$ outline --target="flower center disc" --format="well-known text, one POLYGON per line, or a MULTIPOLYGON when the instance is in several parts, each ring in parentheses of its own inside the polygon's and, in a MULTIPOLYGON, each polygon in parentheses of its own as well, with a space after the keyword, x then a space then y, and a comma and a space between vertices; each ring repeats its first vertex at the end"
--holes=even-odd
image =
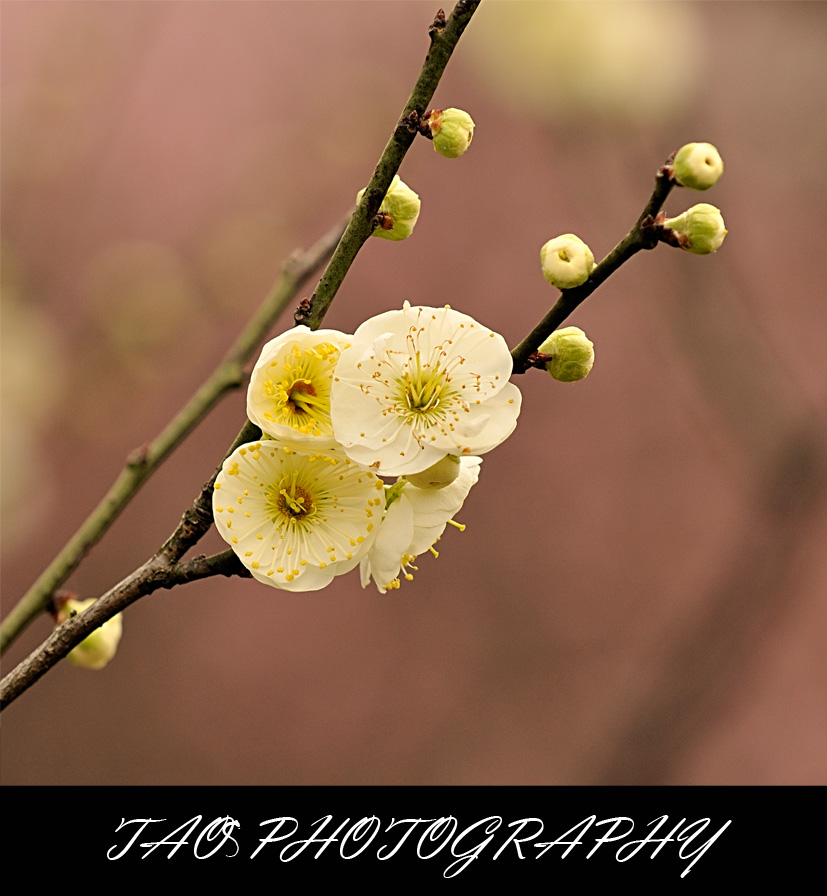
POLYGON ((281 481, 279 490, 274 495, 275 489, 270 494, 274 512, 273 522, 280 522, 287 518, 288 522, 305 520, 314 510, 315 506, 311 493, 305 488, 296 482, 296 476, 294 475, 281 481))
POLYGON ((444 372, 440 370, 435 370, 426 366, 404 374, 402 378, 398 381, 400 402, 409 413, 417 417, 426 418, 439 414, 441 402, 446 385, 446 377, 444 372))
POLYGON ((304 379, 300 379, 293 383, 290 389, 286 402, 287 406, 292 412, 301 414, 311 413, 313 403, 308 399, 317 396, 317 392, 311 381, 304 379))

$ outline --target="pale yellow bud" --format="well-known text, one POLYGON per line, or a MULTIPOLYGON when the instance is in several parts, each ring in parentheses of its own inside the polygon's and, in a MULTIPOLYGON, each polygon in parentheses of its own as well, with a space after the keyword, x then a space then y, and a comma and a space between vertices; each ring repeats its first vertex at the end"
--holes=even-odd
POLYGON ((680 148, 676 154, 673 166, 675 178, 678 183, 689 188, 701 191, 708 189, 716 183, 723 173, 723 162, 720 155, 715 147, 707 143, 689 143, 680 148))
POLYGON ((722 244, 727 233, 722 216, 719 209, 707 203, 701 203, 694 206, 675 218, 664 220, 664 227, 673 229, 677 236, 679 247, 694 254, 709 254, 715 252, 722 244))
POLYGON ((541 249, 541 265, 544 276, 551 285, 561 289, 567 289, 579 286, 586 282, 595 266, 594 258, 590 249, 580 238, 573 234, 565 234, 548 241, 541 249))
MULTIPOLYGON (((103 669, 115 655, 122 633, 122 614, 118 613, 90 634, 67 655, 67 659, 76 666, 96 670, 103 669)), ((61 604, 57 616, 58 621, 62 622, 74 615, 81 613, 94 603, 95 599, 81 600, 68 599, 61 604)))
MULTIPOLYGON (((372 235, 385 239, 396 241, 403 240, 412 233, 420 212, 421 202, 419 196, 395 175, 378 211, 379 224, 374 230, 372 235)), ((361 189, 357 195, 357 203, 361 200, 365 190, 361 189)))
POLYGON ((449 108, 444 110, 433 110, 426 119, 432 135, 434 148, 440 154, 448 158, 456 158, 462 155, 469 147, 473 136, 474 122, 468 113, 462 110, 454 108, 449 108))
POLYGON ((537 351, 552 357, 546 364, 546 368, 552 377, 563 382, 573 382, 586 377, 593 367, 594 361, 594 345, 578 327, 567 327, 555 331, 543 342, 537 351))
POLYGON ((427 469, 418 473, 406 475, 406 479, 417 488, 433 490, 444 488, 454 482, 460 473, 460 466, 459 457, 449 454, 427 469))

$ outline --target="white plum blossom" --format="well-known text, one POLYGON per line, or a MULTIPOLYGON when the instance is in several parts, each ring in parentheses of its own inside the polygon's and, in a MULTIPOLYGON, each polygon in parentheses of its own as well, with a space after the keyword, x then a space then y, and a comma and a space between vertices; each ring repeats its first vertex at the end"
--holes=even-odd
POLYGON ((330 391, 332 374, 341 352, 353 338, 339 331, 326 329, 313 331, 302 324, 269 341, 264 347, 252 373, 247 395, 247 412, 249 419, 267 435, 294 446, 314 450, 336 447, 337 443, 333 434, 330 411, 330 391))
POLYGON ((291 448, 271 439, 242 445, 226 459, 217 478, 213 495, 213 512, 218 531, 256 580, 290 591, 310 591, 324 588, 336 576, 354 569, 371 546, 384 508, 384 484, 379 478, 338 451, 310 452, 291 448))
POLYGON ((361 585, 365 588, 372 578, 381 594, 400 587, 400 575, 409 580, 413 578, 410 569, 416 569, 413 562, 417 556, 429 550, 436 555, 433 547, 449 523, 464 529, 452 519, 461 507, 471 488, 478 480, 481 458, 472 456, 459 458, 459 474, 451 483, 441 488, 418 488, 404 478, 388 488, 388 505, 374 542, 360 565, 361 585))
POLYGON ((336 437, 351 458, 383 475, 396 476, 421 472, 450 453, 461 457, 486 453, 504 441, 515 429, 522 395, 510 381, 513 360, 503 337, 450 307, 411 306, 406 301, 402 309, 383 313, 364 322, 354 333, 351 346, 343 350, 334 374, 331 395, 331 419, 336 437))

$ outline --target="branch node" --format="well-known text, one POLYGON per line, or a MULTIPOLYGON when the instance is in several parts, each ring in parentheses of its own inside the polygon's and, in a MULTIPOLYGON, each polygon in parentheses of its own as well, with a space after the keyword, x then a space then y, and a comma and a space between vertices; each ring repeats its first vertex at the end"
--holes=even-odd
POLYGON ((379 228, 388 231, 393 230, 394 226, 394 218, 389 214, 380 212, 375 217, 373 221, 373 229, 379 228))
POLYGON ((397 133, 402 132, 415 136, 417 132, 421 130, 422 125, 420 121, 420 116, 415 108, 407 115, 402 117, 399 121, 396 130, 397 133))
POLYGON ((294 321, 296 325, 309 325, 308 323, 311 317, 313 301, 315 297, 315 293, 310 298, 306 297, 302 298, 294 314, 294 321))
MULTIPOLYGON (((665 214, 662 210, 656 216, 648 215, 641 220, 639 227, 639 231, 642 242, 642 248, 649 250, 654 249, 657 245, 659 241, 669 241, 665 235, 667 231, 662 225, 665 218, 665 214)), ((672 233, 671 229, 667 233, 672 233)))
POLYGON ((417 129, 418 133, 430 140, 433 140, 433 136, 430 125, 430 121, 431 109, 421 118, 417 129))
POLYGON ((531 368, 535 368, 545 370, 547 362, 552 360, 552 356, 543 352, 533 351, 522 363, 522 369, 518 371, 515 370, 514 373, 524 373, 531 368))
POLYGON ((144 443, 129 453, 126 459, 126 465, 132 469, 141 469, 147 466, 149 459, 149 455, 150 447, 148 443, 144 443))
POLYGON ((428 32, 431 42, 433 43, 437 36, 443 32, 446 25, 446 18, 444 10, 440 8, 437 12, 432 24, 429 27, 428 32))
MULTIPOLYGON (((67 589, 57 589, 51 596, 47 610, 54 619, 58 620, 58 613, 63 604, 70 600, 77 600, 77 594, 67 589)), ((73 611, 71 615, 76 615, 76 611, 73 611)))

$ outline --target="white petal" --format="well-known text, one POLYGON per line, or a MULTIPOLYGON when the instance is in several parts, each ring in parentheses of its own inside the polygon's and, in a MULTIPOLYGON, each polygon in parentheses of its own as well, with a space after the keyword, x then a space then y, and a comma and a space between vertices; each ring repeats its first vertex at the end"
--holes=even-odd
POLYGON ((362 587, 366 586, 372 576, 380 592, 385 594, 388 584, 398 577, 402 564, 403 554, 412 553, 409 549, 414 532, 413 521, 413 509, 403 493, 387 510, 371 549, 361 563, 360 567, 362 587))
POLYGON ((411 486, 406 487, 403 494, 411 504, 414 514, 414 536, 408 553, 420 554, 429 549, 443 533, 448 523, 460 510, 472 486, 478 481, 481 459, 477 457, 465 457, 460 459, 461 467, 460 474, 454 482, 441 489, 419 489, 411 486))
POLYGON ((487 419, 484 428, 470 436, 462 427, 458 427, 458 433, 453 452, 461 456, 465 454, 483 454, 495 448, 509 437, 516 427, 517 421, 521 406, 521 393, 515 385, 507 383, 499 394, 485 402, 483 406, 487 419))

